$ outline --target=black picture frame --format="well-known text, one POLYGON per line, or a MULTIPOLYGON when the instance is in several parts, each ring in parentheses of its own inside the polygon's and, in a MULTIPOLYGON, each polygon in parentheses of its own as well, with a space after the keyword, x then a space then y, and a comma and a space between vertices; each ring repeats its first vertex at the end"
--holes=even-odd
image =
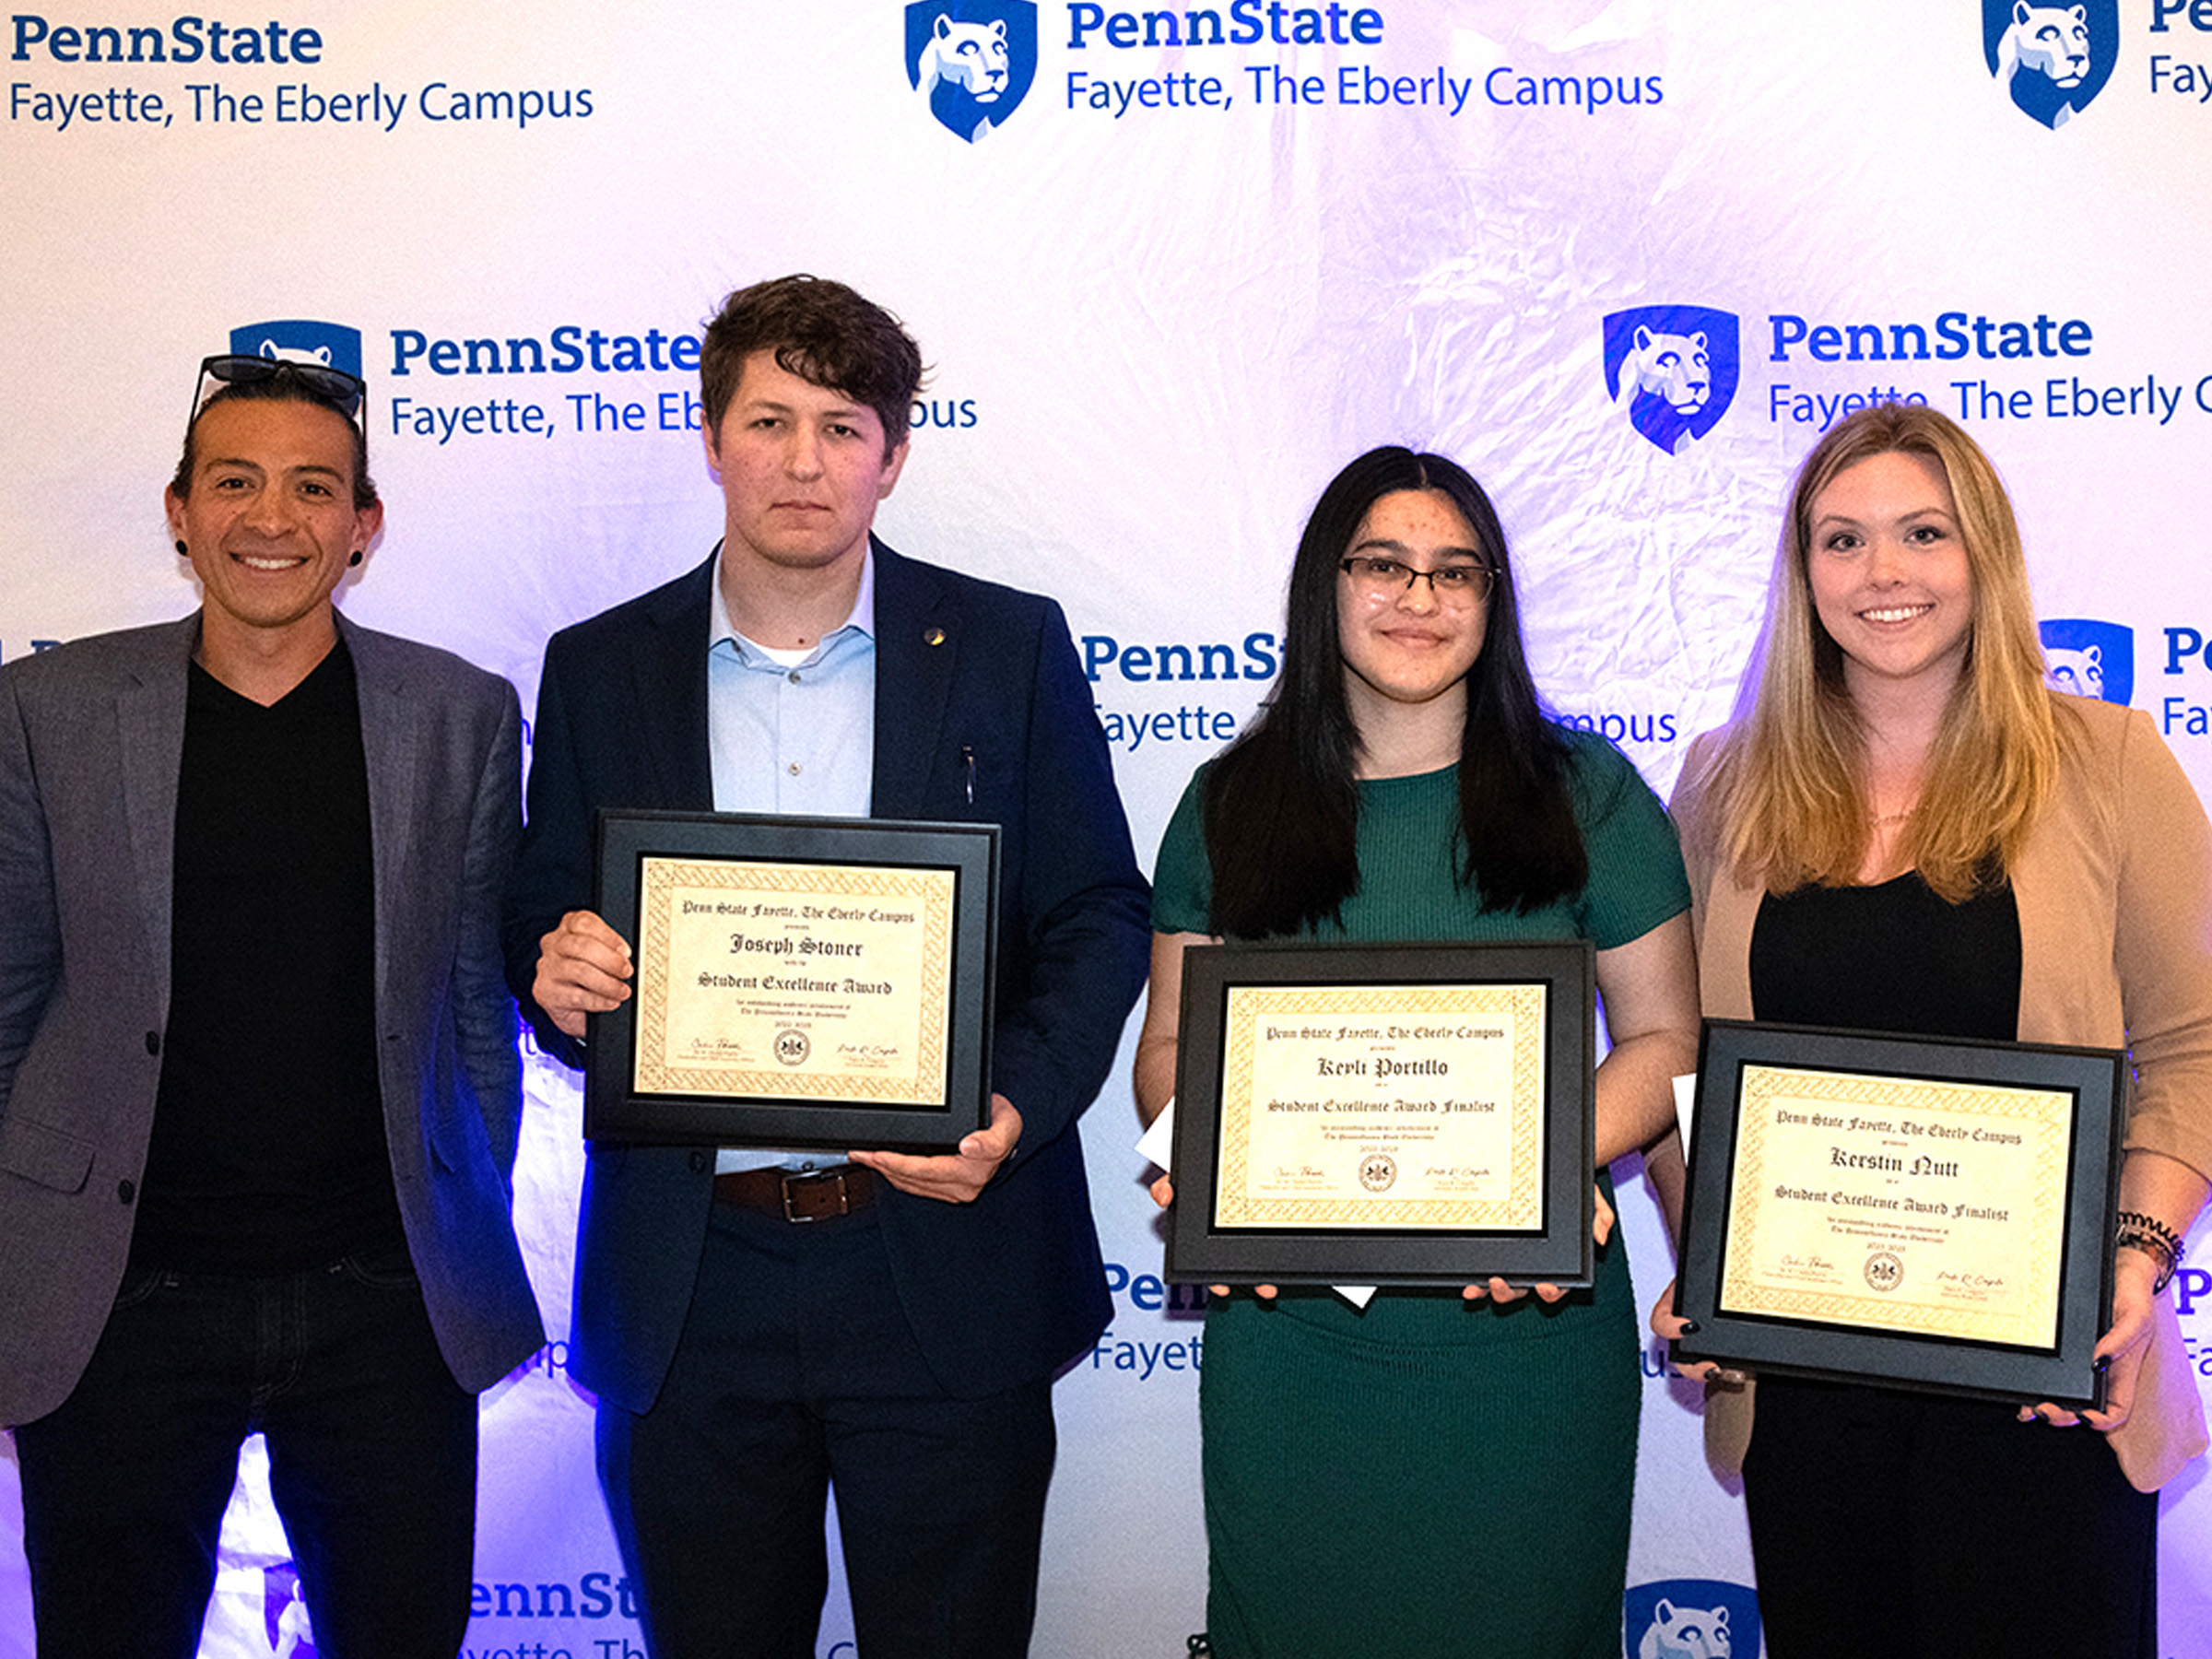
MULTIPOLYGON (((2083 1408, 2101 1405, 2104 1377, 2093 1368, 2092 1349, 2108 1324, 2128 1058, 2117 1050, 1938 1039, 1709 1018, 1701 1037, 1676 1304, 1700 1329, 1673 1346, 1673 1357, 1816 1379, 1859 1381, 1971 1397, 2083 1408), (2038 1294, 2028 1305, 2037 1320, 2051 1315, 2050 1340, 1994 1340, 1952 1330, 1899 1328, 1917 1320, 1960 1323, 1966 1315, 1899 1309, 1881 1325, 1786 1308, 1793 1294, 1768 1286, 1748 1296, 1727 1291, 1731 1248, 1751 1250, 1735 1211, 1737 1165, 1766 1110, 1745 1100, 1775 1072, 1817 1072, 1872 1101, 1864 1123, 1898 1124, 1894 1138, 1877 1132, 1872 1146, 1898 1146, 1899 1171, 1850 1163, 1867 1131, 1840 1135, 1830 1156, 1850 1201, 1826 1205, 1839 1260, 1865 1252, 1858 1275, 1877 1297, 1889 1295, 1910 1273, 1923 1288, 1939 1274, 1953 1217, 1932 1216, 1928 1205, 2011 1211, 2003 1191, 1973 1185, 1975 1164, 1959 1155, 1958 1125, 1942 1144, 1925 1140, 1957 1090, 1997 1089, 2066 1096, 2063 1213, 2040 1224, 2057 1257, 2044 1265, 2011 1254, 2007 1269, 2031 1273, 2029 1290, 2047 1277, 2050 1302, 2038 1294), (1884 1227, 1912 1232, 1912 1248, 1882 1244, 1884 1227), (1918 1208, 1869 1207, 1885 1196, 1918 1208)), ((1813 1203, 1819 1182, 1795 1187, 1781 1175, 1770 1190, 1764 1162, 1746 1172, 1765 1203, 1813 1203)))
POLYGON ((1517 1287, 1544 1282, 1577 1288, 1593 1281, 1595 953, 1585 940, 1544 944, 1229 945, 1191 947, 1183 951, 1173 1152, 1176 1200, 1169 1212, 1165 1273, 1172 1280, 1230 1283, 1457 1286, 1498 1277, 1517 1287), (1528 1063, 1540 1075, 1541 1115, 1535 1169, 1536 1219, 1529 1227, 1249 1225, 1221 1221, 1222 1133, 1230 995, 1243 987, 1324 993, 1375 987, 1443 989, 1540 987, 1544 993, 1542 1030, 1528 1063))
MULTIPOLYGON (((586 1138, 649 1144, 945 1152, 989 1121, 1000 843, 998 826, 755 815, 602 810, 596 817, 595 900, 599 914, 633 947, 632 996, 613 1011, 589 1017, 583 1121, 586 1138), (641 892, 651 860, 681 860, 697 868, 769 866, 803 885, 814 870, 830 886, 851 870, 865 883, 881 876, 950 878, 940 988, 950 998, 943 1024, 941 1061, 921 1074, 928 1098, 889 1103, 840 1079, 800 1085, 821 1091, 804 1099, 772 1091, 703 1092, 696 1087, 662 1087, 664 1067, 639 1082, 641 1017, 656 968, 675 971, 673 963, 655 963, 651 930, 641 928, 641 892)), ((810 1016, 833 1026, 833 997, 810 1016)), ((819 924, 781 920, 772 925, 787 932, 819 924)), ((802 1029, 789 1048, 806 1047, 808 1034, 802 1029)), ((779 1059, 788 1054, 782 1032, 775 1041, 779 1059)))

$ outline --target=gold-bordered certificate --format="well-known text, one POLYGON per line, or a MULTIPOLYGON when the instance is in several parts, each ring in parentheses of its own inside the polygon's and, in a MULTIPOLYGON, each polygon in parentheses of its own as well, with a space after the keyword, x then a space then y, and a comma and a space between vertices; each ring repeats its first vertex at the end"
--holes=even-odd
POLYGON ((2071 1092, 1747 1065, 1741 1076, 1742 1105, 1721 1306, 1729 1312, 1804 1317, 1839 1324, 2041 1347, 2051 1347, 2057 1323, 2056 1278, 2063 1250, 2074 1103, 2071 1092))
POLYGON ((871 1100, 900 1105, 940 1105, 951 998, 951 937, 957 883, 953 870, 646 856, 641 860, 634 1087, 641 1092, 777 1100, 871 1100))
POLYGON ((1722 1359, 1789 1373, 1881 1381, 2007 1399, 2091 1405, 2101 1392, 2090 1352, 2109 1319, 2112 1236, 2126 1062, 2118 1051, 1948 1041, 1734 1021, 1706 1021, 1693 1129, 1677 1306, 1700 1329, 1677 1347, 1682 1359, 1722 1359))
POLYGON ((606 812, 599 817, 598 911, 633 947, 632 995, 616 1010, 591 1018, 585 1106, 585 1133, 595 1138, 780 1147, 944 1149, 986 1122, 998 843, 996 826, 706 814, 606 812))
POLYGON ((1594 950, 1578 940, 1562 944, 1392 946, 1292 945, 1194 947, 1183 952, 1174 1159, 1178 1198, 1169 1217, 1170 1277, 1237 1282, 1461 1284, 1498 1276, 1518 1283, 1588 1284, 1591 1271, 1594 950))
POLYGON ((1459 1228, 1529 1232, 1542 1223, 1547 1079, 1544 1045, 1549 986, 1535 985, 1382 985, 1351 988, 1234 985, 1228 994, 1216 1222, 1223 1226, 1302 1225, 1344 1228, 1459 1228))

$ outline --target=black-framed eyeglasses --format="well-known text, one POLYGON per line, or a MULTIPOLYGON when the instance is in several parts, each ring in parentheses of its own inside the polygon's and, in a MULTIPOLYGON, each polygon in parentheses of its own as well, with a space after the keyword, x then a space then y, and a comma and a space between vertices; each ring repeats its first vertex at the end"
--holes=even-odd
POLYGON ((1449 564, 1422 571, 1393 559, 1377 556, 1359 555, 1340 559, 1340 568, 1350 579, 1355 595, 1371 603, 1390 599, 1411 589, 1415 582, 1426 579, 1438 600, 1473 603, 1487 597, 1494 585, 1494 571, 1487 565, 1471 561, 1449 564))
POLYGON ((355 374, 322 364, 246 354, 220 354, 203 359, 191 417, 194 421, 206 404, 227 387, 283 380, 365 429, 366 382, 355 374))

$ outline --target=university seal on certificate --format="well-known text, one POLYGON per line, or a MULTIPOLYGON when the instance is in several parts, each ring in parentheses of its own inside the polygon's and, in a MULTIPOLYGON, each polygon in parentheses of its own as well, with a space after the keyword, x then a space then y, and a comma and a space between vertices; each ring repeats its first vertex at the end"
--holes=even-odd
POLYGON ((1247 1282, 1463 1283, 1493 1276, 1571 1285, 1588 1282, 1591 1194, 1593 954, 1586 944, 1558 946, 1240 946, 1192 947, 1184 953, 1175 1147, 1178 1202, 1170 1215, 1170 1276, 1247 1282))
POLYGON ((2012 1399, 2092 1404, 2100 1385, 2088 1358, 2109 1312, 2111 1237, 2124 1056, 2110 1051, 1925 1040, 1710 1020, 1700 1068, 1677 1306, 1701 1328, 1680 1354, 1825 1376, 1855 1376, 2012 1399))
POLYGON ((997 843, 994 827, 720 815, 603 814, 600 828, 600 913, 634 946, 633 995, 618 1011, 593 1018, 585 1132, 598 1137, 786 1147, 943 1148, 987 1121, 988 1020, 997 843))

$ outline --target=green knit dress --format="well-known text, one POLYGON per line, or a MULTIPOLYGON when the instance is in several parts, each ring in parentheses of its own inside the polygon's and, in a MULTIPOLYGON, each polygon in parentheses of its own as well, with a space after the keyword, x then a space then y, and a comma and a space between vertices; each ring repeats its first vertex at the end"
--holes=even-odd
MULTIPOLYGON (((1270 1307, 1244 1292, 1208 1311, 1201 1382, 1204 1483, 1210 1559, 1208 1625, 1218 1659, 1618 1659, 1641 1384, 1639 1327, 1624 1249, 1618 1239, 1599 1253, 1595 1287, 1547 1308, 1531 1296, 1509 1307, 1464 1302, 1457 1291, 1382 1290, 1360 1312, 1327 1289, 1289 1288, 1270 1307)), ((1688 908, 1688 891, 1672 825, 1630 764, 1602 739, 1574 732, 1574 799, 1592 872, 1583 893, 1531 914, 1486 911, 1453 879, 1457 770, 1359 784, 1359 891, 1316 939, 1502 942, 1587 937, 1601 950, 1630 942, 1688 908)), ((1160 933, 1209 932, 1209 877, 1195 779, 1169 825, 1158 864, 1153 924, 1160 933)))

